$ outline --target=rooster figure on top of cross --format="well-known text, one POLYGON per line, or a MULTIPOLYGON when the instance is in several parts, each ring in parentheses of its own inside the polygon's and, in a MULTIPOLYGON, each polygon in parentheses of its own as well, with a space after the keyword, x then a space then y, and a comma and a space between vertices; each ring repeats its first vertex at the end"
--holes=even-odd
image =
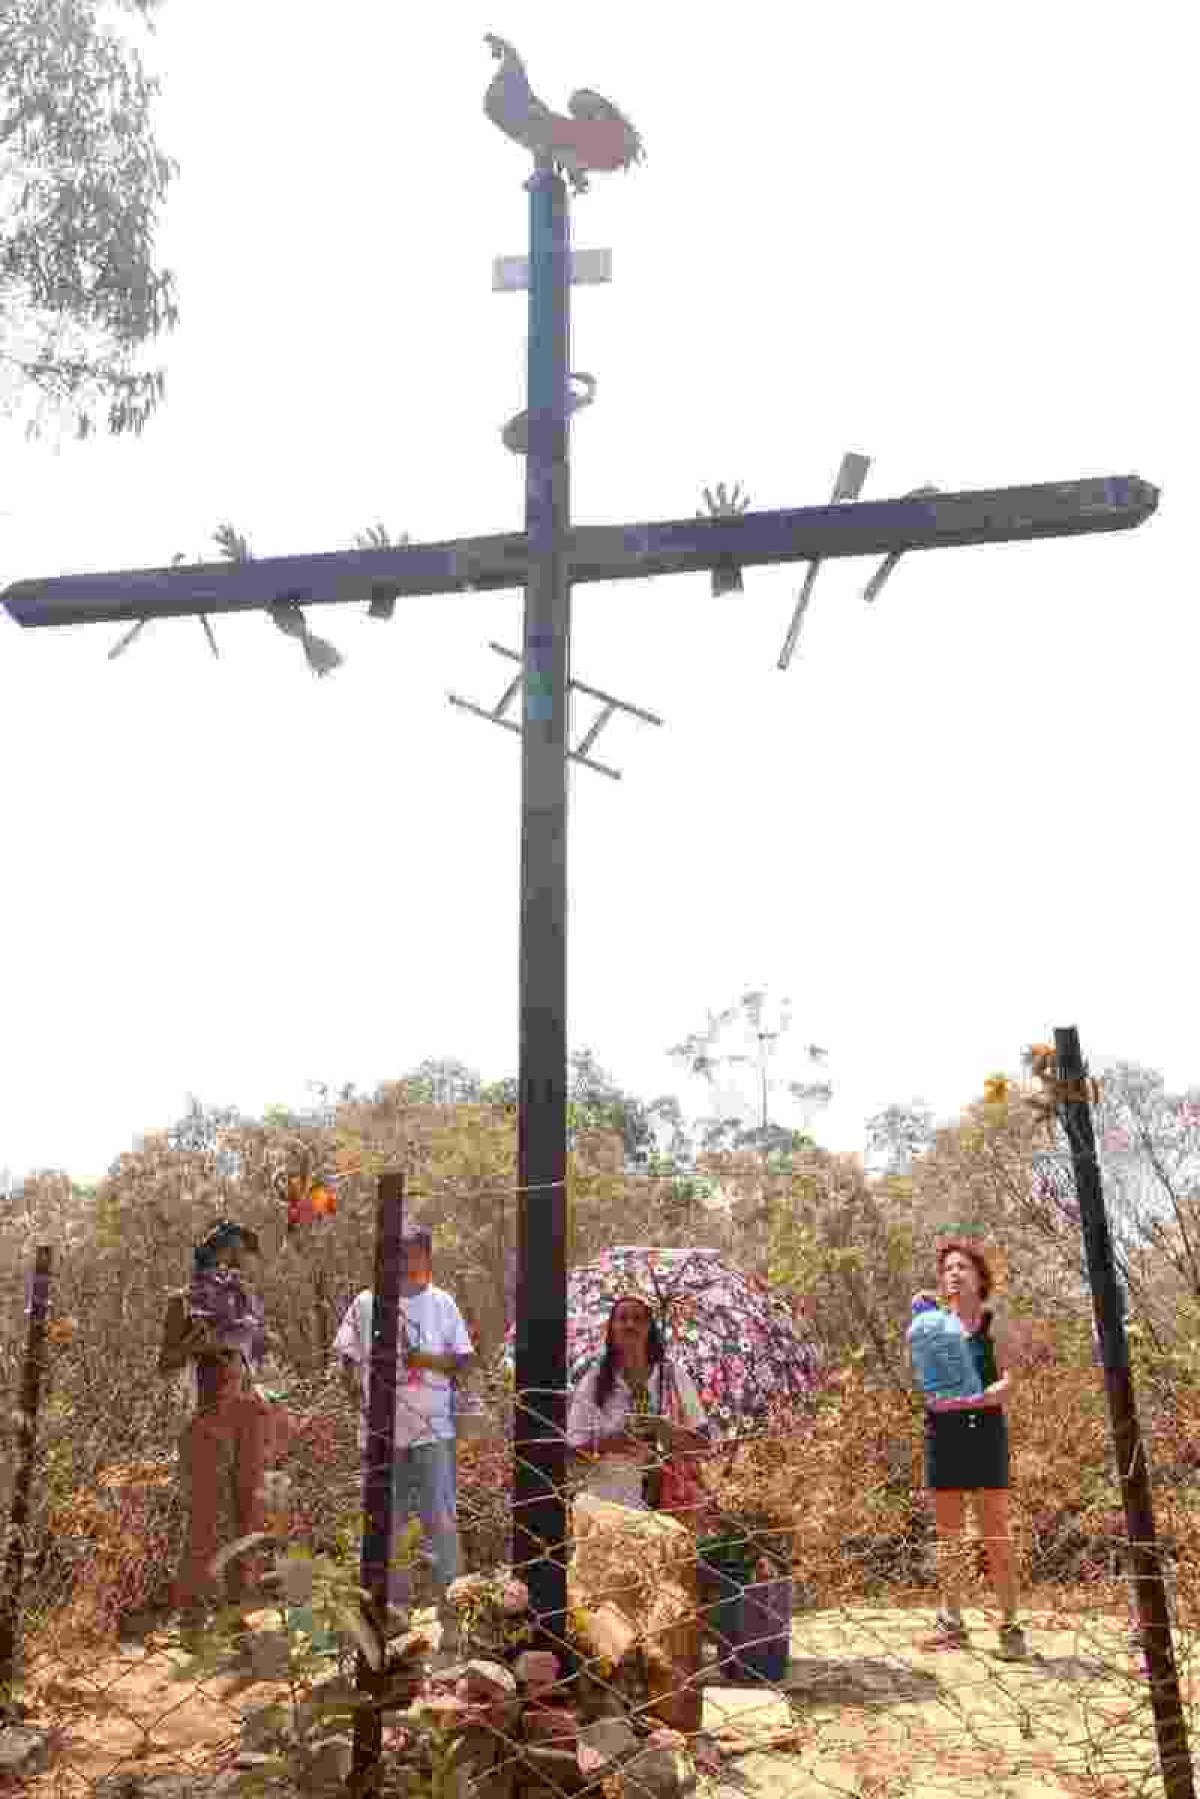
POLYGON ((588 191, 587 172, 623 170, 645 159, 640 134, 609 101, 591 90, 578 89, 568 99, 568 116, 555 112, 534 94, 520 56, 506 40, 488 33, 484 39, 501 66, 486 91, 483 110, 498 128, 539 158, 548 157, 564 171, 575 194, 588 191))

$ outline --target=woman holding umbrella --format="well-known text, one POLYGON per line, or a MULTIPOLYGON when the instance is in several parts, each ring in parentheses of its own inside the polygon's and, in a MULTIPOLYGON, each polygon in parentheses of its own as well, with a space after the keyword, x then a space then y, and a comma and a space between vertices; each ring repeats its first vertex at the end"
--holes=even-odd
POLYGON ((571 1397, 566 1438, 586 1471, 583 1491, 595 1498, 641 1510, 647 1509, 642 1479, 651 1448, 657 1446, 667 1454, 701 1450, 707 1442, 706 1418, 696 1389, 685 1369, 666 1357, 662 1334, 646 1301, 629 1294, 616 1298, 607 1317, 604 1352, 579 1381, 571 1397))

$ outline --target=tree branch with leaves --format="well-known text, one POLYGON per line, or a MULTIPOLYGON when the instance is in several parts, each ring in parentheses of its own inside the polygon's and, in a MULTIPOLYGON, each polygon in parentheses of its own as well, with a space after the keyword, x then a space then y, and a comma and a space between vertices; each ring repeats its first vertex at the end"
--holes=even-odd
MULTIPOLYGON (((139 432, 164 396, 164 371, 141 366, 141 352, 178 319, 173 276, 156 264, 155 239, 167 190, 178 169, 156 144, 150 115, 159 84, 147 75, 137 48, 102 19, 98 0, 6 0, 0 11, 0 408, 26 419, 27 434, 36 436, 52 418, 65 419, 79 438, 90 434, 101 417, 110 433, 139 432)), ((111 0, 110 6, 149 27, 159 0, 111 0)))

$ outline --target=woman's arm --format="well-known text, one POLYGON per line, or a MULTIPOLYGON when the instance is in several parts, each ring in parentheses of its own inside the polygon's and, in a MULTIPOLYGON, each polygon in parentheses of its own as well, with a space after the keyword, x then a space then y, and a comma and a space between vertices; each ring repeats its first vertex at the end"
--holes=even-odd
POLYGON ((1012 1387, 1011 1365, 1007 1333, 1003 1323, 993 1318, 990 1329, 998 1379, 985 1389, 979 1403, 982 1407, 1003 1410, 1012 1387))
POLYGON ((710 1446, 707 1436, 684 1425, 671 1423, 667 1421, 666 1426, 670 1452, 693 1453, 699 1454, 707 1451, 710 1446))
POLYGON ((985 1389, 980 1402, 983 1406, 998 1409, 1004 1408, 1012 1388, 1012 1375, 1008 1336, 1003 1324, 994 1320, 991 1329, 995 1363, 998 1379, 985 1389))
POLYGON ((472 1363, 474 1357, 464 1354, 439 1354, 421 1351, 408 1351, 405 1357, 405 1366, 411 1369, 430 1371, 449 1376, 463 1373, 472 1363))
POLYGON ((641 1457, 645 1451, 646 1445, 633 1437, 621 1432, 610 1435, 596 1437, 588 1447, 580 1445, 572 1446, 572 1452, 576 1458, 584 1462, 597 1461, 606 1456, 619 1456, 626 1459, 641 1457))
POLYGON ((927 1401, 929 1409, 935 1412, 963 1411, 977 1409, 1002 1409, 1011 1388, 1010 1376, 1006 1371, 998 1381, 990 1386, 980 1395, 950 1398, 935 1398, 927 1401))

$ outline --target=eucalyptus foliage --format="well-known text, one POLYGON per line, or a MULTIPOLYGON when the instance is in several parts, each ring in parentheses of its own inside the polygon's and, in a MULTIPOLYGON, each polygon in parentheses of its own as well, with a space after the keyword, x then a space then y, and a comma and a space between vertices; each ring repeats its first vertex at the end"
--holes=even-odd
POLYGON ((0 7, 0 407, 25 419, 29 435, 36 435, 49 420, 66 421, 79 438, 91 434, 100 419, 111 433, 139 432, 164 395, 164 371, 142 366, 142 351, 177 319, 173 277, 155 262, 155 237, 163 201, 177 168, 156 144, 150 115, 159 84, 146 72, 128 26, 151 26, 157 0, 6 0, 0 7))

